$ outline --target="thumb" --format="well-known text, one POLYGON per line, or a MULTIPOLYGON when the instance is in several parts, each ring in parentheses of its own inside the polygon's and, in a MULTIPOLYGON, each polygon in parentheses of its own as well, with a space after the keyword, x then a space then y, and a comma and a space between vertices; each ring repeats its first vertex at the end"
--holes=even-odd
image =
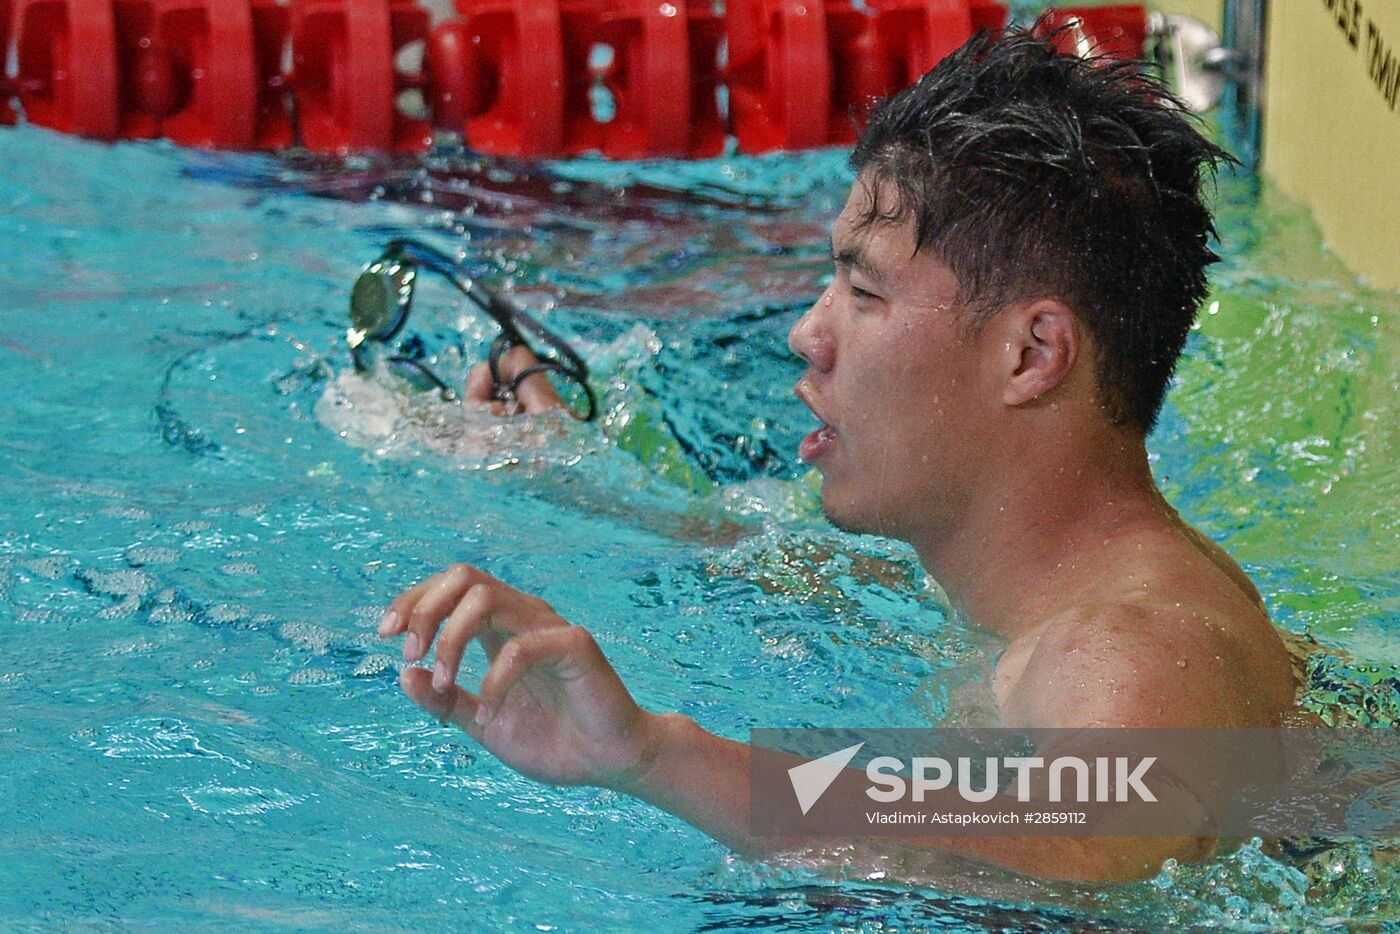
POLYGON ((400 684, 406 695, 416 704, 442 723, 452 722, 473 738, 480 741, 482 728, 474 720, 480 702, 476 696, 455 684, 450 685, 446 691, 439 692, 432 686, 432 673, 428 670, 407 665, 400 673, 400 684))

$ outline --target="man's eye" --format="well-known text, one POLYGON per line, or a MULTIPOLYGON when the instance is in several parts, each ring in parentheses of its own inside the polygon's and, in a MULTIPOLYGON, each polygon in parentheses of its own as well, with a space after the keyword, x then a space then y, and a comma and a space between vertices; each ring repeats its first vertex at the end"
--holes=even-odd
POLYGON ((879 296, 873 293, 856 286, 852 285, 851 290, 853 297, 859 300, 878 300, 879 296))

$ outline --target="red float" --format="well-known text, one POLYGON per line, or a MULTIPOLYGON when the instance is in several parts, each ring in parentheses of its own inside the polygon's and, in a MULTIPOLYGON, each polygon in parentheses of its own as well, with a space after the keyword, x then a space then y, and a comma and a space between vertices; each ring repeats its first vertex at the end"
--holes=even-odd
POLYGON ((121 129, 117 44, 114 11, 110 0, 19 0, 14 13, 18 92, 28 122, 58 130, 100 139, 117 139, 121 129))
POLYGON ((999 30, 1005 27, 1009 13, 1009 9, 1006 5, 988 0, 974 0, 970 6, 973 29, 978 30, 999 30))
POLYGON ((564 151, 564 55, 560 11, 556 0, 457 0, 457 10, 465 17, 466 45, 472 49, 478 77, 476 108, 468 111, 462 132, 472 147, 482 152, 510 155, 561 155, 564 151))
POLYGON ((989 0, 971 6, 967 0, 872 0, 859 4, 846 0, 826 0, 821 7, 778 0, 744 0, 729 9, 730 51, 729 87, 734 131, 744 152, 853 143, 874 102, 910 84, 979 29, 1004 26, 1008 8, 989 0), (797 17, 808 17, 813 23, 805 28, 797 17))
POLYGON ((431 144, 431 131, 426 121, 410 118, 398 110, 398 93, 421 84, 420 78, 398 75, 394 58, 404 47, 427 39, 428 15, 410 0, 294 0, 291 10, 294 71, 291 81, 296 104, 302 144, 313 151, 328 153, 425 151, 431 144))
POLYGON ((847 0, 839 3, 828 3, 827 14, 830 59, 833 72, 831 117, 829 123, 828 141, 836 146, 854 142, 874 103, 898 90, 895 64, 883 44, 877 24, 876 11, 868 7, 856 7, 847 0))
POLYGON ((424 55, 425 100, 434 126, 448 132, 464 134, 467 117, 480 113, 484 106, 484 91, 485 79, 465 22, 452 21, 439 24, 429 35, 424 55))
POLYGON ((278 149, 292 144, 293 133, 284 98, 281 68, 289 27, 287 11, 273 0, 122 0, 130 5, 148 7, 152 18, 148 42, 138 53, 140 83, 149 108, 163 117, 161 131, 181 144, 220 149, 278 149))
MULTIPOLYGON (((604 4, 611 0, 559 0, 563 83, 562 90, 562 148, 551 155, 569 156, 603 150, 605 124, 599 121, 594 112, 592 96, 595 82, 607 83, 618 73, 620 54, 615 54, 608 67, 595 72, 591 53, 600 40, 604 4)), ((519 47, 518 54, 524 57, 519 67, 527 71, 534 66, 535 49, 528 43, 519 47)))
POLYGON ((596 40, 612 47, 615 56, 605 82, 616 103, 614 118, 603 127, 602 148, 605 155, 616 158, 637 158, 653 156, 683 156, 689 152, 692 107, 689 26, 685 0, 604 0, 596 40))
POLYGON ((177 75, 175 63, 155 42, 155 6, 148 0, 116 0, 113 6, 116 27, 118 71, 120 78, 118 101, 123 111, 123 138, 154 138, 160 135, 162 118, 177 107, 179 98, 189 84, 188 75, 177 75))
POLYGON ((718 49, 723 36, 722 18, 704 0, 562 0, 556 5, 519 0, 458 0, 464 22, 439 25, 429 42, 428 90, 439 125, 463 134, 470 146, 482 152, 523 156, 564 156, 599 150, 613 158, 713 155, 723 151, 726 131, 716 103, 719 84, 718 49), (611 93, 614 106, 611 117, 601 121, 594 113, 592 93, 599 82, 611 93), (599 46, 611 50, 611 60, 600 68, 592 59, 599 46))
MULTIPOLYGON (((0 125, 12 125, 16 122, 17 116, 11 98, 16 93, 7 73, 7 68, 0 66, 0 125)), ((0 61, 8 60, 9 52, 9 36, 11 21, 11 13, 9 0, 0 0, 0 61)))
POLYGON ((691 129, 688 155, 697 158, 716 156, 724 151, 727 135, 727 126, 719 105, 719 92, 724 82, 719 53, 725 38, 725 20, 709 0, 687 0, 689 25, 690 57, 690 106, 691 129))
POLYGON ((732 127, 742 150, 755 153, 826 145, 830 124, 831 71, 828 55, 826 13, 822 0, 734 0, 727 9, 729 67, 727 73, 732 127))
POLYGON ((1044 36, 1064 26, 1064 31, 1057 36, 1056 46, 1062 53, 1137 61, 1145 58, 1145 46, 1149 29, 1145 7, 1133 5, 1116 5, 1096 7, 1065 7, 1047 11, 1037 22, 1037 31, 1044 36))
POLYGON ((881 42, 893 63, 895 89, 911 85, 941 60, 966 42, 974 33, 973 16, 968 0, 873 0, 881 42))

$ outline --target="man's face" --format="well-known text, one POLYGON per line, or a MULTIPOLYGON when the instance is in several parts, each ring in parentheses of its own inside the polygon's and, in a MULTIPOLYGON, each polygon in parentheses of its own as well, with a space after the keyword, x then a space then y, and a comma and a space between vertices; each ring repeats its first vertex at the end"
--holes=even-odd
MULTIPOLYGON (((948 534, 958 521, 958 505, 976 475, 979 440, 993 422, 989 388, 978 384, 978 361, 984 351, 954 304, 958 283, 953 273, 927 250, 915 254, 913 223, 858 225, 871 193, 859 179, 832 229, 835 281, 790 331, 789 347, 810 364, 796 391, 824 424, 802 442, 801 457, 822 472, 822 509, 837 527, 907 539, 948 534)), ((882 206, 895 192, 883 191, 882 206)))

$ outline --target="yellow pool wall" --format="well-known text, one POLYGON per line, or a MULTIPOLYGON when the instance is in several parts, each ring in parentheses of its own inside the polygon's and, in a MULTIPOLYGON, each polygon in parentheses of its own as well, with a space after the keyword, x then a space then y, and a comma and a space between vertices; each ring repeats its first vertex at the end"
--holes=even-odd
MULTIPOLYGON (((1271 0, 1268 5, 1261 171, 1282 191, 1310 208, 1329 248, 1355 273, 1375 288, 1400 289, 1400 0, 1271 0)), ((1223 18, 1220 0, 1163 0, 1153 6, 1165 12, 1192 15, 1219 29, 1223 18)))

